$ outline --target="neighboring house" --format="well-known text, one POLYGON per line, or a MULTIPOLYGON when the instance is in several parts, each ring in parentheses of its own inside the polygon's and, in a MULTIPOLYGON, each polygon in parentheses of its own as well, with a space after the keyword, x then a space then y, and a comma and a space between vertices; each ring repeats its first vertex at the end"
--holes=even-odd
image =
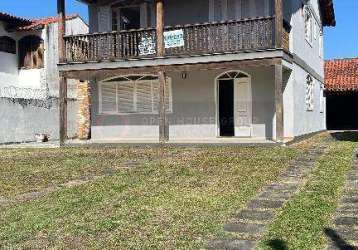
POLYGON ((357 113, 358 101, 358 58, 352 58, 350 59, 339 59, 329 60, 325 62, 325 85, 327 101, 327 128, 333 130, 358 129, 358 117, 357 113))
MULTIPOLYGON (((59 90, 58 86, 59 78, 57 65, 58 63, 58 36, 57 17, 52 17, 34 20, 29 20, 0 12, 0 114, 1 118, 0 125, 1 129, 0 134, 0 143, 5 143, 31 141, 35 140, 35 134, 49 134, 52 140, 58 138, 58 102, 59 90)), ((69 100, 70 134, 75 135, 76 118, 75 99, 77 96, 77 90, 76 81, 70 79, 68 95, 73 99, 69 100)), ((88 33, 88 27, 77 14, 66 18, 66 34, 71 35, 88 33)))
MULTIPOLYGON (((324 70, 323 51, 323 26, 335 26, 335 18, 332 0, 195 0, 97 1, 81 0, 89 6, 90 34, 64 37, 65 49, 59 68, 64 84, 67 77, 90 81, 92 105, 91 135, 93 140, 129 140, 192 141, 215 140, 219 138, 251 138, 257 140, 272 140, 276 141, 291 140, 296 137, 326 129, 325 99, 323 95, 324 70)), ((64 14, 63 4, 59 1, 59 13, 64 14)))

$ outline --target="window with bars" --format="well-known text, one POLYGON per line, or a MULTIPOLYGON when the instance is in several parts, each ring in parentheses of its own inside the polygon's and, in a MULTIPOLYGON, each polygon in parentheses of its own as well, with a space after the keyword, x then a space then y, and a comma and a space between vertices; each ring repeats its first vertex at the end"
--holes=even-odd
POLYGON ((305 8, 305 12, 304 16, 305 20, 305 37, 307 42, 311 44, 312 44, 313 38, 313 20, 312 15, 309 9, 310 8, 305 8))
POLYGON ((320 112, 323 113, 324 113, 325 109, 325 104, 324 89, 324 85, 322 82, 320 85, 320 112))
MULTIPOLYGON (((100 113, 107 114, 158 114, 159 110, 159 81, 157 76, 127 76, 113 79, 100 83, 99 93, 100 105, 100 113)), ((166 78, 165 95, 165 102, 167 113, 172 113, 172 91, 170 78, 166 78)))
POLYGON ((0 36, 0 52, 4 52, 14 54, 16 54, 16 42, 13 38, 6 36, 0 36))
POLYGON ((311 76, 308 75, 306 79, 306 103, 307 111, 313 111, 314 109, 314 82, 311 76))

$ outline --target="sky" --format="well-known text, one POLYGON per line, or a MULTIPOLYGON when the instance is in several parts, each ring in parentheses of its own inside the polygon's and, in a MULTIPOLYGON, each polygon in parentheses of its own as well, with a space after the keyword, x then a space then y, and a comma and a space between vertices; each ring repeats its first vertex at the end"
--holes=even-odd
MULTIPOLYGON (((358 0, 334 0, 335 10, 336 14, 337 26, 333 28, 325 28, 324 35, 325 33, 325 59, 358 57, 358 22, 356 16, 358 12, 358 0)), ((32 18, 56 15, 56 0, 0 0, 0 11, 10 13, 17 16, 32 18)), ((88 14, 86 6, 75 0, 66 0, 67 13, 78 13, 86 20, 88 20, 88 14)))

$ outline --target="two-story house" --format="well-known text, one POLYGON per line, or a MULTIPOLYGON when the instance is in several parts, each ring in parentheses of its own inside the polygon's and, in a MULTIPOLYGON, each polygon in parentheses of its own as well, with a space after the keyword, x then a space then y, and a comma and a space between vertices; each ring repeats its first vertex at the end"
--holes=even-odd
MULTIPOLYGON (((62 121, 66 121, 66 80, 72 78, 89 81, 91 89, 91 135, 93 140, 110 140, 129 141, 133 140, 185 142, 226 141, 238 141, 242 138, 257 140, 271 140, 279 142, 326 129, 325 122, 325 99, 323 95, 323 26, 335 26, 335 18, 332 0, 114 0, 80 0, 88 5, 89 11, 90 35, 64 36, 61 42, 63 50, 60 66, 62 99, 62 121)), ((59 17, 65 15, 64 0, 58 2, 59 17)), ((61 139, 66 138, 66 127, 63 123, 61 139)))

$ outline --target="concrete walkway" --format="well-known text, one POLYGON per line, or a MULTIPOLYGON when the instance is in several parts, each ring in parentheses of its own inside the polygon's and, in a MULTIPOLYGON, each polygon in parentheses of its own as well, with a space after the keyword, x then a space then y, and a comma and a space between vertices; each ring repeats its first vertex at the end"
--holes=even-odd
POLYGON ((271 184, 263 188, 263 189, 257 196, 247 203, 246 207, 240 210, 237 214, 229 223, 224 226, 224 231, 232 233, 232 239, 220 239, 209 242, 207 249, 254 249, 266 231, 269 224, 277 217, 278 212, 293 195, 306 183, 309 174, 314 167, 316 160, 323 154, 326 149, 328 144, 324 142, 320 142, 313 145, 306 155, 302 155, 294 160, 283 174, 279 177, 279 182, 271 184))
POLYGON ((329 243, 327 249, 358 249, 358 157, 356 152, 353 158, 353 162, 351 170, 348 172, 346 184, 338 207, 333 220, 333 224, 331 228, 326 228, 325 233, 328 239, 329 243))

